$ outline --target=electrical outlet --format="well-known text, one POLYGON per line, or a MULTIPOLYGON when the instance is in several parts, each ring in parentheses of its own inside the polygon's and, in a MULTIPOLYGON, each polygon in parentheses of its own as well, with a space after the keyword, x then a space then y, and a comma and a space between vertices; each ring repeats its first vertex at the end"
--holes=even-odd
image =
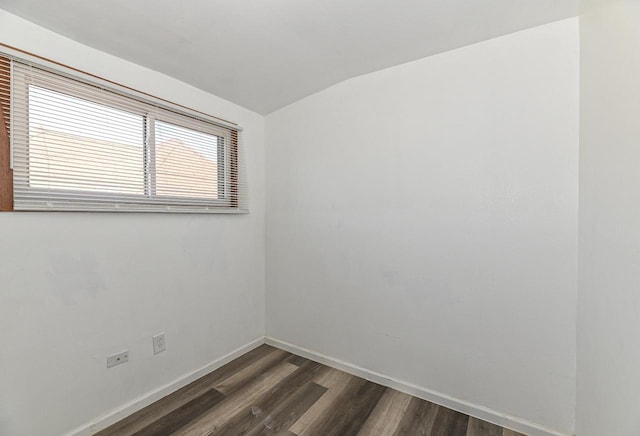
POLYGON ((165 337, 165 333, 163 332, 152 337, 154 354, 157 354, 161 352, 165 351, 166 347, 165 337))
POLYGON ((109 368, 129 361, 129 354, 128 349, 124 351, 116 354, 111 355, 107 357, 107 368, 109 368))

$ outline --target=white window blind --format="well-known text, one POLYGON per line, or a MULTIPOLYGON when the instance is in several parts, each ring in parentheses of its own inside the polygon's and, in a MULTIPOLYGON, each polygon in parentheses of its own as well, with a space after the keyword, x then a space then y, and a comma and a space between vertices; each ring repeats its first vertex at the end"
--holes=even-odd
POLYGON ((11 89, 11 135, 13 158, 14 210, 110 211, 189 212, 243 212, 247 210, 247 187, 242 155, 239 129, 220 125, 113 91, 30 65, 12 61, 11 89))

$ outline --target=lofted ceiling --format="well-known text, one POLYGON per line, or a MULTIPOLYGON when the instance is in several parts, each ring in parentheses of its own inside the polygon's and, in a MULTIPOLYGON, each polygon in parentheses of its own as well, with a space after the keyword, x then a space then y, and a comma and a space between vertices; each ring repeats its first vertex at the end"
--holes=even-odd
POLYGON ((270 112, 345 79, 538 25, 577 15, 578 0, 182 0, 0 0, 0 8, 89 46, 167 74, 223 98, 263 114, 270 112))

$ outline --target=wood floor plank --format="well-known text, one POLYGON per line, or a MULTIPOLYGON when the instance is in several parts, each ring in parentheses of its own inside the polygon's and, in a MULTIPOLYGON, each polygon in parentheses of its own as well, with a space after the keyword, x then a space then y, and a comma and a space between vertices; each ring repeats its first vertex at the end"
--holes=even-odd
POLYGON ((290 429, 291 432, 299 436, 305 436, 309 435, 309 428, 331 407, 334 402, 342 393, 353 376, 338 370, 332 369, 313 379, 314 381, 327 389, 324 395, 301 417, 294 424, 290 429))
POLYGON ((479 419, 474 417, 469 417, 468 426, 466 436, 503 436, 503 431, 502 427, 496 425, 479 419))
POLYGON ((213 387, 218 382, 233 375, 243 368, 271 353, 276 351, 277 349, 268 345, 261 345, 188 385, 170 394, 98 433, 93 436, 119 436, 132 434, 151 424, 159 418, 182 406, 213 387))
MULTIPOLYGON (((288 400, 297 393, 297 391, 310 382, 317 373, 324 365, 307 360, 291 374, 285 378, 261 397, 257 398, 255 402, 246 404, 246 408, 214 432, 213 434, 228 435, 245 434, 261 424, 263 420, 268 419, 273 425, 273 415, 278 413, 281 407, 290 407, 288 400)), ((327 389, 320 387, 323 393, 327 389)), ((288 359, 285 363, 289 364, 288 359)))
POLYGON ((323 419, 317 421, 309 428, 308 433, 313 435, 336 436, 356 436, 383 395, 387 388, 372 382, 359 378, 353 377, 340 396, 336 398, 330 408, 326 410, 323 419))
POLYGON ((378 404, 371 414, 358 434, 358 436, 367 436, 371 435, 384 436, 393 436, 398 428, 412 398, 411 396, 392 389, 388 389, 380 400, 378 404))
POLYGON ((268 369, 278 363, 288 358, 291 354, 285 351, 276 349, 272 352, 259 359, 228 377, 215 384, 214 388, 225 395, 229 395, 240 388, 244 385, 259 377, 268 369))
POLYGON ((313 382, 309 382, 302 387, 284 403, 278 407, 259 424, 246 435, 248 436, 259 436, 288 434, 288 428, 302 415, 325 393, 327 389, 313 382))
POLYGON ((522 434, 510 429, 504 428, 503 427, 503 431, 502 436, 526 436, 522 434))
POLYGON ((335 386, 342 385, 346 385, 352 376, 342 371, 330 368, 326 371, 322 372, 318 374, 314 380, 316 383, 329 389, 335 386))
POLYGON ((220 402, 225 398, 223 394, 214 389, 211 389, 193 400, 176 409, 148 426, 139 431, 134 433, 133 436, 162 436, 167 435, 186 425, 197 418, 220 402))
POLYGON ((297 366, 300 366, 305 363, 309 361, 309 360, 303 357, 293 354, 287 359, 288 362, 293 364, 297 366))
POLYGON ((203 378, 208 378, 214 382, 227 378, 236 373, 240 370, 249 365, 280 349, 264 344, 237 358, 211 373, 203 378))
POLYGON ((438 411, 432 431, 430 436, 466 436, 468 424, 469 416, 453 410, 443 407, 438 407, 438 411))
POLYGON ((414 397, 412 397, 399 424, 394 436, 431 436, 440 406, 434 404, 414 397))
POLYGON ((247 404, 251 404, 258 398, 276 385, 290 374, 295 371, 298 367, 287 362, 283 362, 271 369, 261 377, 250 382, 232 396, 227 398, 186 426, 173 433, 180 436, 202 436, 211 434, 245 408, 247 404))

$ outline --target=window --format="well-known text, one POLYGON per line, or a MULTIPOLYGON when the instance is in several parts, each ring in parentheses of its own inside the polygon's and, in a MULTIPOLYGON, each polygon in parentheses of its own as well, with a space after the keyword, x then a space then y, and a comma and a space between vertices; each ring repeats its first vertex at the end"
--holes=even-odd
POLYGON ((20 210, 210 212, 246 212, 246 186, 239 156, 239 129, 182 113, 33 66, 12 60, 11 89, 11 130, 13 182, 13 209, 20 210))

